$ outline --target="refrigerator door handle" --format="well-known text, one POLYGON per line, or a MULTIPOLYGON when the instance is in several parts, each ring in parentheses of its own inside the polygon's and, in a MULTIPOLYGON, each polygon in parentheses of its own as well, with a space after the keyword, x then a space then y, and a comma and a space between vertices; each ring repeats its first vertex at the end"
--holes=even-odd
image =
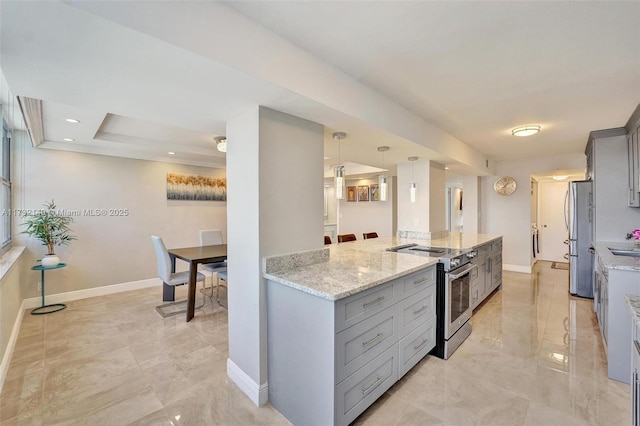
POLYGON ((569 195, 569 188, 568 188, 565 193, 564 201, 563 206, 564 209, 563 216, 566 230, 569 231, 568 213, 569 205, 568 207, 569 195))

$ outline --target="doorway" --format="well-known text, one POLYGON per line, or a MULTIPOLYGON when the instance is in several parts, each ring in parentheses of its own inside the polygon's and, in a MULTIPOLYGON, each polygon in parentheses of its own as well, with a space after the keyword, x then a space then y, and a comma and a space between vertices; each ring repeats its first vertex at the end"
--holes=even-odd
POLYGON ((539 236, 538 243, 539 253, 536 254, 538 260, 543 260, 555 262, 568 262, 564 255, 568 253, 568 246, 565 242, 568 238, 568 232, 565 226, 564 219, 564 211, 565 197, 568 187, 568 182, 538 182, 538 222, 539 236))

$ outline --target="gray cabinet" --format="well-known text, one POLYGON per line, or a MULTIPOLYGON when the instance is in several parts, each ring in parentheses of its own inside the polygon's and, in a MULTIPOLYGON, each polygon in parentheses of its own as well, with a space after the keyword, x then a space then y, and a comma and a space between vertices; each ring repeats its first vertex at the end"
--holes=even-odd
POLYGON ((497 288, 502 284, 502 237, 490 242, 473 248, 478 255, 470 261, 478 266, 471 276, 471 296, 470 294, 472 310, 474 309, 492 293, 497 288))
POLYGON ((631 410, 632 420, 631 422, 632 426, 640 426, 640 327, 636 321, 634 321, 633 327, 631 347, 632 368, 631 375, 631 410))
POLYGON ((640 140, 640 125, 627 134, 627 143, 628 173, 628 207, 640 207, 640 140))
POLYGON ((295 424, 344 425, 350 423, 435 347, 436 319, 436 265, 421 270, 336 301, 331 301, 279 283, 267 280, 267 323, 269 402, 295 424))

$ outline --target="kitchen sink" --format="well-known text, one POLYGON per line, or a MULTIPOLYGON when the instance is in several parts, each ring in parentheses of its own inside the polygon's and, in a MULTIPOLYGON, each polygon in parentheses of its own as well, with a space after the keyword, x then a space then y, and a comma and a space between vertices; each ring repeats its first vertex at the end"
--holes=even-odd
POLYGON ((615 255, 622 256, 636 257, 640 258, 640 250, 634 249, 625 249, 609 248, 610 252, 615 255))

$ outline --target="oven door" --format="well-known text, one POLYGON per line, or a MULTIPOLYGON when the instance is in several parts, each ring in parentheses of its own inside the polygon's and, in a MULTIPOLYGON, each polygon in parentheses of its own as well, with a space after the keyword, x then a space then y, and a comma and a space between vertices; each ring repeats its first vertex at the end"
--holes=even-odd
POLYGON ((472 313, 470 295, 470 291, 471 271, 478 267, 475 264, 470 263, 448 272, 445 276, 445 328, 445 339, 450 339, 453 334, 469 320, 472 313))

